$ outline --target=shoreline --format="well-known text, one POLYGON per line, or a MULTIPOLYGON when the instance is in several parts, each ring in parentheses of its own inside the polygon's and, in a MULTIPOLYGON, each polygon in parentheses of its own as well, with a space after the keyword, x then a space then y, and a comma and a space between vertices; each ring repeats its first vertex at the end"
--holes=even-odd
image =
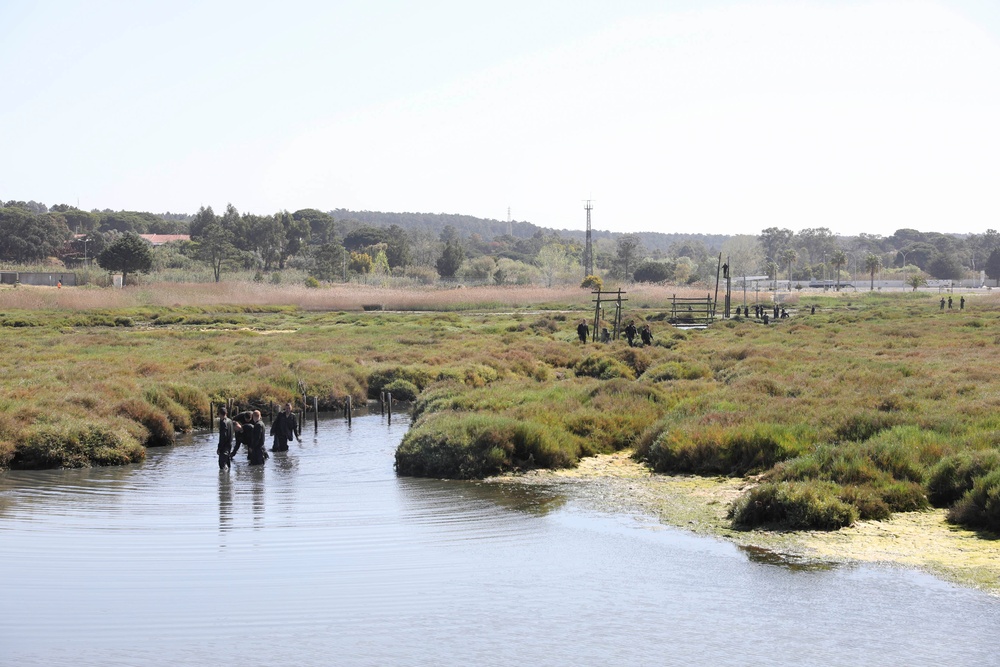
POLYGON ((752 479, 658 474, 630 458, 629 450, 608 455, 599 455, 582 460, 576 469, 534 470, 526 473, 489 478, 489 483, 555 487, 597 511, 621 514, 635 514, 653 518, 664 524, 699 534, 724 539, 753 551, 759 557, 796 567, 841 564, 884 565, 916 569, 961 586, 1000 596, 1000 539, 989 539, 945 522, 946 509, 896 513, 887 521, 857 521, 853 526, 835 531, 802 531, 734 530, 725 516, 730 502, 754 484, 752 479))

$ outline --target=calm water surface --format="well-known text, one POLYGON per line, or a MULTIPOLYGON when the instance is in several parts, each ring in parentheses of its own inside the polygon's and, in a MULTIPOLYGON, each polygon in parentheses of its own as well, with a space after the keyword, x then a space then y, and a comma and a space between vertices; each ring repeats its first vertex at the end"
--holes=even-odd
POLYGON ((0 473, 0 665, 19 665, 885 665, 999 665, 1000 600, 908 571, 859 567, 804 571, 755 561, 730 544, 627 518, 595 514, 552 492, 395 477, 392 453, 409 424, 376 416, 356 419, 351 429, 341 420, 328 420, 261 469, 248 467, 242 455, 230 473, 218 473, 212 438, 201 435, 173 448, 150 450, 147 462, 125 468, 0 473))

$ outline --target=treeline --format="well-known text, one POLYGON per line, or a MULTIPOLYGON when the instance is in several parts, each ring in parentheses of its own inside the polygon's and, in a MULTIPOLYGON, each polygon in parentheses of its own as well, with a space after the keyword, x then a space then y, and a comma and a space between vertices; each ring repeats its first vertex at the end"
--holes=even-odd
MULTIPOLYGON (((583 230, 551 230, 523 221, 498 221, 462 215, 304 210, 263 215, 238 211, 231 203, 220 214, 205 206, 194 215, 129 211, 83 211, 67 205, 48 207, 38 202, 5 201, 0 209, 0 261, 27 264, 55 257, 71 268, 96 257, 119 236, 130 234, 187 234, 191 239, 156 248, 149 270, 163 271, 210 267, 217 282, 227 271, 252 271, 262 275, 292 268, 320 281, 403 279, 427 285, 441 279, 481 284, 553 284, 579 282, 584 276, 585 234, 583 230)), ((793 230, 771 227, 756 235, 725 235, 593 232, 593 274, 616 281, 693 283, 714 281, 723 261, 733 276, 765 275, 801 284, 813 280, 890 274, 918 284, 929 278, 960 280, 983 270, 992 279, 1000 279, 1000 234, 993 230, 966 236, 902 229, 887 237, 869 234, 842 238, 827 228, 793 230)))

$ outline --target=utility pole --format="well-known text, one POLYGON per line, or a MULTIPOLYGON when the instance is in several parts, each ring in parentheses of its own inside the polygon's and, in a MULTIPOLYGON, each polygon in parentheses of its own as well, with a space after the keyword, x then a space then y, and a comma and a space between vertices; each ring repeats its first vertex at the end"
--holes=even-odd
POLYGON ((509 206, 507 212, 508 213, 507 218, 507 236, 512 238, 512 231, 511 210, 509 206))
POLYGON ((593 254, 592 239, 591 216, 592 207, 591 200, 587 200, 585 205, 586 215, 586 238, 584 260, 585 278, 590 275, 594 275, 593 270, 593 254))

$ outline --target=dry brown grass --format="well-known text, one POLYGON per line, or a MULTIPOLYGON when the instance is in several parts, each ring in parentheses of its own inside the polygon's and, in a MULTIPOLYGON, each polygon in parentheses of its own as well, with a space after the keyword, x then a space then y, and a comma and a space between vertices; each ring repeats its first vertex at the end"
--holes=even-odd
MULTIPOLYGON (((525 308, 544 304, 590 308, 593 297, 591 291, 574 286, 552 287, 498 287, 490 286, 443 288, 386 288, 354 284, 341 284, 316 288, 294 285, 274 285, 250 282, 224 282, 220 283, 157 283, 123 289, 86 287, 61 289, 29 286, 0 288, 0 308, 32 310, 91 310, 124 309, 143 306, 201 306, 224 305, 295 306, 308 311, 359 311, 369 305, 380 305, 386 310, 437 310, 525 308)), ((632 306, 666 307, 673 295, 680 297, 702 297, 709 293, 705 288, 647 285, 629 285, 622 287, 632 306)))

